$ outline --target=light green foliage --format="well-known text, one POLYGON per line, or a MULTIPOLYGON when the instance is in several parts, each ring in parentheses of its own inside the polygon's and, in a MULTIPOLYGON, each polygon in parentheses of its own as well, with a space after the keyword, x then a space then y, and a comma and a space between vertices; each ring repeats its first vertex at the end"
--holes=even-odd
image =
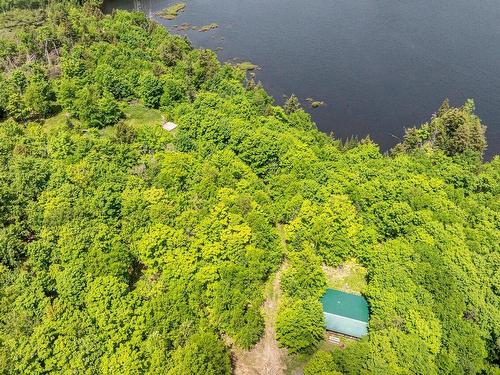
POLYGON ((140 13, 119 11, 103 16, 94 3, 52 2, 44 11, 46 20, 0 42, 0 298, 0 374, 166 374, 225 374, 231 371, 226 341, 250 349, 263 335, 264 285, 285 261, 281 281, 284 303, 280 305, 276 326, 277 338, 292 352, 313 353, 324 334, 320 297, 326 284, 324 272, 355 257, 366 272, 367 286, 362 290, 370 305, 369 336, 331 354, 317 353, 306 368, 306 374, 430 374, 497 373, 500 354, 500 253, 499 204, 500 158, 484 163, 478 157, 484 149, 483 128, 469 101, 461 108, 442 107, 429 123, 409 132, 397 152, 387 157, 369 139, 342 144, 316 130, 309 116, 292 101, 284 108, 273 105, 273 100, 258 84, 248 82, 240 69, 220 64, 212 51, 192 49, 186 40, 172 35, 140 13), (179 125, 173 133, 161 128, 162 119, 179 125))
POLYGON ((165 266, 174 259, 172 253, 181 249, 187 245, 187 238, 181 230, 176 230, 164 224, 156 224, 147 232, 137 244, 138 259, 146 266, 149 272, 153 273, 160 272, 163 268, 165 263, 167 263, 165 266))
POLYGON ((215 375, 226 375, 231 373, 230 359, 227 350, 219 339, 215 335, 208 333, 199 333, 194 335, 190 338, 185 346, 177 350, 173 355, 173 367, 169 370, 167 374, 172 375, 196 375, 200 374, 215 375))
POLYGON ((312 352, 316 348, 324 333, 322 307, 319 301, 315 298, 308 298, 304 299, 285 299, 279 309, 276 322, 276 336, 280 344, 287 347, 291 353, 312 352))
POLYGON ((321 267, 321 257, 315 254, 313 250, 310 246, 306 246, 302 251, 293 252, 288 254, 289 262, 289 267, 283 273, 281 277, 281 285, 283 290, 288 296, 301 299, 310 297, 319 298, 323 295, 326 285, 326 280, 325 275, 321 267))
POLYGON ((163 87, 163 93, 160 99, 160 105, 163 107, 167 107, 172 106, 187 99, 187 94, 188 88, 185 81, 169 78, 165 79, 163 87))
MULTIPOLYGON (((29 28, 42 23, 45 15, 42 9, 31 8, 28 6, 26 8, 18 6, 20 2, 24 2, 27 6, 31 1, 22 1, 4 0, 0 2, 0 9, 2 12, 0 15, 0 45, 2 45, 0 56, 8 56, 8 53, 15 49, 20 38, 20 34, 23 29, 29 28)), ((35 1, 33 5, 38 6, 38 1, 35 1)))
POLYGON ((304 375, 340 375, 341 373, 334 370, 335 366, 331 353, 323 351, 317 351, 313 356, 307 364, 304 369, 304 375))
POLYGON ((299 246, 302 241, 309 242, 323 258, 325 262, 330 265, 337 265, 348 257, 357 254, 361 247, 363 239, 361 233, 363 227, 354 207, 347 196, 343 195, 329 197, 327 203, 323 205, 314 204, 310 201, 306 200, 303 204, 296 218, 292 221, 287 229, 288 233, 288 239, 293 246, 299 246))

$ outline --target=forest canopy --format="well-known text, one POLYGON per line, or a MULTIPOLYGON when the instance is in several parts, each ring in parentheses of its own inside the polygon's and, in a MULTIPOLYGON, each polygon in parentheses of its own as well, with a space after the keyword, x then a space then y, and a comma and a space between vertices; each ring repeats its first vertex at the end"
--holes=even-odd
MULTIPOLYGON (((186 39, 175 36, 140 13, 119 11, 104 16, 95 3, 53 2, 41 10, 43 21, 13 28, 0 41, 0 374, 230 374, 232 348, 252 348, 264 334, 263 302, 266 284, 281 267, 282 298, 276 322, 276 337, 292 353, 312 353, 305 374, 500 374, 500 157, 484 163, 485 127, 475 114, 472 100, 455 109, 445 102, 426 124, 407 130, 403 142, 386 155, 370 140, 342 142, 320 132, 294 96, 282 108, 260 86, 239 69, 219 62, 213 51, 193 48, 186 39), (335 267, 354 257, 368 270, 366 296, 370 311, 369 335, 341 350, 317 351, 324 334, 320 298, 327 284, 322 266, 335 267), (168 119, 179 126, 171 133, 160 124, 168 119)), ((45 6, 44 2, 22 8, 45 6)), ((16 4, 1 5, 5 11, 16 4)), ((6 14, 15 18, 17 9, 6 14)))

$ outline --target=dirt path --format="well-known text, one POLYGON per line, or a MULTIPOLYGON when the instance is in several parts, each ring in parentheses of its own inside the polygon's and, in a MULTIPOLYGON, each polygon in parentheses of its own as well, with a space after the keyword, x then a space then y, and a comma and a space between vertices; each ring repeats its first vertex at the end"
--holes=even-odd
POLYGON ((264 304, 265 330, 263 337, 252 350, 246 350, 236 349, 233 352, 234 366, 234 375, 283 375, 286 368, 285 361, 287 354, 286 350, 279 348, 275 335, 275 322, 280 294, 280 276, 284 266, 282 266, 280 270, 276 273, 273 281, 269 288, 267 298, 264 304))

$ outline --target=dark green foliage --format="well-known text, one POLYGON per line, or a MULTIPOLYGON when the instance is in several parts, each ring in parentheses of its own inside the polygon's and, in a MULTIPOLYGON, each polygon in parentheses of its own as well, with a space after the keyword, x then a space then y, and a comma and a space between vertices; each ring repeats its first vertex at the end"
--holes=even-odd
POLYGON ((38 68, 35 67, 31 76, 24 90, 24 99, 31 118, 46 118, 53 112, 54 108, 55 94, 52 88, 47 74, 44 72, 42 67, 38 68))
POLYGON ((119 107, 117 102, 109 92, 104 92, 101 97, 96 87, 88 86, 77 92, 74 103, 74 107, 76 116, 84 125, 92 127, 101 128, 117 123, 123 116, 123 114, 119 107))
POLYGON ((486 128, 474 113, 474 101, 468 100, 461 108, 450 108, 447 99, 430 121, 419 128, 411 128, 406 130, 404 141, 394 149, 396 152, 400 150, 405 151, 414 150, 426 146, 444 151, 446 154, 451 156, 459 154, 468 153, 482 157, 486 147, 486 140, 485 136, 486 128))
POLYGON ((283 106, 284 112, 288 115, 289 115, 301 109, 301 106, 297 97, 293 94, 286 100, 286 101, 283 106))
POLYGON ((41 7, 48 3, 44 0, 2 0, 0 3, 0 10, 5 11, 16 8, 27 9, 32 9, 41 7))
POLYGON ((131 143, 137 138, 137 132, 130 126, 122 122, 123 123, 118 123, 116 127, 115 128, 115 137, 118 142, 130 144, 131 143))
POLYGON ((163 93, 163 89, 162 84, 159 79, 150 73, 145 73, 139 80, 139 91, 141 99, 143 100, 146 106, 153 108, 158 108, 160 103, 160 99, 163 93))
POLYGON ((20 259, 24 256, 24 244, 19 236, 18 232, 20 228, 14 225, 6 227, 0 229, 0 263, 6 266, 12 267, 16 265, 20 259))
POLYGON ((133 93, 130 80, 126 80, 129 77, 123 76, 123 72, 119 70, 114 68, 106 63, 98 64, 93 73, 95 78, 95 82, 101 87, 108 91, 117 99, 123 99, 131 97, 133 93))
POLYGON ((0 115, 9 116, 19 121, 25 121, 31 119, 38 119, 46 117, 53 113, 55 105, 55 94, 44 68, 38 65, 32 65, 29 78, 23 71, 16 70, 2 83, 0 91, 0 115))

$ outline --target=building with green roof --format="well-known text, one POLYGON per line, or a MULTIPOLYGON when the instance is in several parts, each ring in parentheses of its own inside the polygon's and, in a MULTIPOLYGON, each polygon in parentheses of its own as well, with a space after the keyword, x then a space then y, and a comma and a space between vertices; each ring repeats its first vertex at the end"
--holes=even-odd
POLYGON ((332 289, 327 289, 321 300, 325 319, 325 325, 327 330, 359 338, 368 334, 368 326, 369 314, 368 303, 364 297, 332 289))

